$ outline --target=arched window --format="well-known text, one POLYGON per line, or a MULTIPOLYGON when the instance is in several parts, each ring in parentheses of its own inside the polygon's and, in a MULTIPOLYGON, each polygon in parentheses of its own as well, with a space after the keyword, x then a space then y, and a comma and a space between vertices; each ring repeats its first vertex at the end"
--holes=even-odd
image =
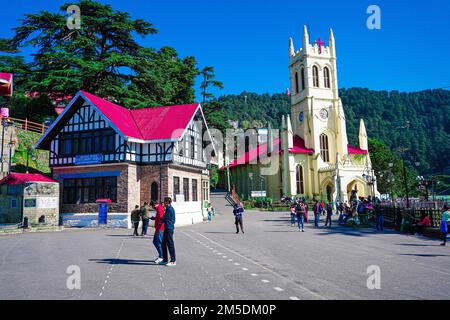
POLYGON ((329 151, 328 136, 324 133, 320 135, 320 153, 322 158, 324 162, 329 162, 329 151))
POLYGON ((331 87, 330 84, 330 73, 328 67, 325 67, 324 70, 324 84, 326 88, 330 88, 331 87))
POLYGON ((299 83, 298 72, 295 72, 295 93, 299 93, 299 83))
POLYGON ((301 165, 297 165, 296 170, 296 178, 297 194, 304 194, 304 183, 303 168, 301 165))
POLYGON ((318 70, 317 66, 313 66, 312 70, 313 72, 313 86, 315 87, 319 87, 319 77, 318 70))
POLYGON ((158 184, 155 182, 154 181, 151 185, 151 200, 154 201, 158 201, 159 196, 158 198, 159 191, 158 184))
POLYGON ((302 66, 301 71, 301 90, 304 90, 305 88, 305 78, 304 69, 302 66))

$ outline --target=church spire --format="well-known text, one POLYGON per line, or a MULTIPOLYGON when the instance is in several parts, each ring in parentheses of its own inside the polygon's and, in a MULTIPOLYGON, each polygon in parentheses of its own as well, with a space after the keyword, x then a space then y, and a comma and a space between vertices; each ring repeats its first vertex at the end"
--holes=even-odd
POLYGON ((303 38, 302 44, 303 46, 303 50, 305 50, 306 51, 309 45, 309 37, 307 27, 308 26, 304 25, 303 38))
POLYGON ((363 119, 360 119, 359 136, 359 145, 360 149, 364 150, 368 150, 368 142, 366 130, 365 126, 364 121, 363 119))
POLYGON ((335 40, 332 28, 330 28, 329 37, 329 45, 331 57, 334 57, 335 59, 335 40))
POLYGON ((290 37, 289 40, 289 57, 293 56, 295 53, 295 51, 292 37, 290 37))

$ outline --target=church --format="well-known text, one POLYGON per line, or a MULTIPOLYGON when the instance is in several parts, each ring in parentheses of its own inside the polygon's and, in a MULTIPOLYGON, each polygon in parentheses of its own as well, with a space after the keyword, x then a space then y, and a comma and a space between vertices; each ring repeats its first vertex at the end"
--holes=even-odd
POLYGON ((352 195, 368 197, 380 196, 377 190, 376 180, 368 151, 368 141, 364 121, 360 119, 359 136, 359 146, 353 146, 348 143, 344 108, 339 97, 336 58, 335 38, 330 28, 328 47, 319 39, 312 45, 305 25, 302 41, 302 48, 296 51, 292 38, 290 38, 288 51, 290 80, 291 114, 282 117, 280 134, 274 134, 269 129, 268 142, 251 148, 247 148, 232 161, 227 161, 221 172, 228 171, 230 185, 234 187, 237 195, 246 198, 251 197, 251 191, 261 191, 276 201, 283 196, 302 196, 311 200, 338 201, 350 201, 352 195), (269 170, 269 165, 277 170, 269 170))

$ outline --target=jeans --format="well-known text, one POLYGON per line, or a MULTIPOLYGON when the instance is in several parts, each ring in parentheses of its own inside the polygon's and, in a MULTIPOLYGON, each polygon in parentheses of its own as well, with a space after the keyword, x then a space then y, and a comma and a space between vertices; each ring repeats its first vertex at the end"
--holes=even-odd
POLYGON ((329 223, 330 228, 331 226, 331 215, 327 214, 326 219, 325 226, 329 225, 327 224, 329 223))
POLYGON ((244 233, 243 226, 243 217, 241 216, 237 216, 235 217, 236 233, 239 233, 239 225, 243 234, 244 233))
POLYGON ((162 242, 163 240, 164 231, 156 231, 153 238, 153 243, 158 253, 158 256, 159 258, 163 258, 162 242))
POLYGON ((149 218, 145 219, 142 219, 143 223, 142 228, 141 236, 146 235, 147 235, 147 231, 149 223, 149 218))
POLYGON ((295 214, 291 213, 291 223, 292 225, 295 224, 295 214))
POLYGON ((303 232, 304 228, 304 217, 305 216, 301 215, 297 217, 297 221, 299 230, 302 230, 303 232))
POLYGON ((134 229, 133 236, 137 236, 138 235, 138 231, 139 221, 133 221, 134 229))
POLYGON ((381 215, 377 217, 376 229, 380 231, 383 231, 384 225, 383 227, 384 223, 384 217, 385 216, 381 215))
POLYGON ((319 221, 319 216, 320 216, 319 214, 315 214, 314 217, 314 223, 315 227, 316 227, 320 226, 318 225, 319 221))
POLYGON ((163 233, 162 242, 162 246, 163 260, 164 262, 168 262, 168 252, 166 251, 169 251, 170 257, 170 261, 172 262, 176 262, 175 249, 173 238, 174 229, 165 229, 163 233))

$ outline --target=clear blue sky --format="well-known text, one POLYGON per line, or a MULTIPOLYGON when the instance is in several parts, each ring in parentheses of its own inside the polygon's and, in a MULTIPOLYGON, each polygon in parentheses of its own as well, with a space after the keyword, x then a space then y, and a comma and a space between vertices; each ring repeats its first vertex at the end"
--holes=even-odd
MULTIPOLYGON (((133 18, 142 18, 153 23, 160 33, 148 37, 140 43, 157 48, 167 45, 175 47, 181 56, 192 55, 196 57, 200 67, 210 65, 215 67, 217 79, 224 82, 225 88, 221 93, 239 93, 245 90, 261 93, 283 92, 288 85, 287 53, 289 36, 293 37, 296 50, 300 47, 303 25, 308 24, 311 42, 320 37, 328 43, 328 30, 331 26, 334 31, 338 61, 339 87, 367 87, 371 89, 410 91, 450 86, 450 0, 409 1, 405 0, 373 1, 359 0, 343 1, 263 0, 247 1, 229 0, 225 1, 209 0, 196 1, 176 0, 167 1, 139 0, 110 0, 99 2, 111 4, 115 9, 129 12, 133 18), (381 8, 381 30, 369 30, 366 26, 366 8, 374 3, 381 8)), ((66 1, 52 0, 31 1, 15 0, 13 5, 3 6, 0 15, 1 26, 0 37, 12 36, 11 28, 17 26, 23 14, 43 10, 56 11, 66 1)))

